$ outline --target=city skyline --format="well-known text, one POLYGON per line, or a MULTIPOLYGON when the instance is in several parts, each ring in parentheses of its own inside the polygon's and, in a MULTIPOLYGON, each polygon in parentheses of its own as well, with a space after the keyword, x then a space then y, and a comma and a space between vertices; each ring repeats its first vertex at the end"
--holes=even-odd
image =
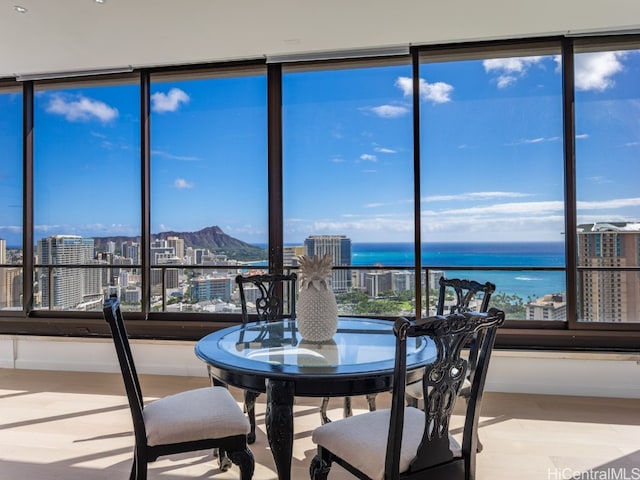
MULTIPOLYGON (((422 64, 420 69, 422 133, 422 209, 423 241, 562 241, 564 228, 561 80, 557 55, 488 59, 422 64)), ((285 244, 300 243, 310 234, 346 234, 355 242, 413 242, 411 70, 408 65, 283 74, 283 143, 285 244)), ((152 234, 173 231, 195 232, 208 225, 218 225, 226 234, 254 245, 267 243, 266 120, 266 76, 247 76, 200 81, 151 82, 151 188, 152 234)), ((140 234, 139 94, 137 86, 128 85, 36 91, 35 130, 34 241, 56 233, 96 237, 140 234)), ((576 55, 576 144, 578 223, 598 221, 640 221, 640 201, 634 181, 639 171, 640 136, 638 122, 640 53, 635 51, 583 53, 576 55)), ((10 246, 21 245, 22 200, 21 121, 21 96, 12 93, 0 95, 0 149, 4 157, 0 183, 0 234, 10 246)))

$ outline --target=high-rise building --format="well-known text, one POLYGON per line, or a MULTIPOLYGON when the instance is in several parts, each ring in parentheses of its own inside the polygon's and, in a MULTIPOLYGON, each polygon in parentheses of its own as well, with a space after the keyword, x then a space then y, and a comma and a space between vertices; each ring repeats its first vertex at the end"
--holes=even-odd
POLYGON ((52 265, 48 267, 40 267, 38 276, 43 306, 58 310, 73 308, 83 303, 85 294, 90 295, 100 294, 102 287, 97 285, 101 280, 101 275, 99 269, 56 267, 56 265, 64 265, 87 264, 93 263, 94 255, 94 239, 72 235, 56 235, 38 240, 37 249, 38 258, 43 265, 52 265))
POLYGON ((230 302, 234 283, 233 278, 227 277, 208 277, 199 277, 191 280, 191 295, 193 300, 197 302, 216 300, 221 300, 225 302, 230 302))
POLYGON ((0 309, 14 309, 22 307, 22 268, 18 267, 8 267, 4 268, 0 268, 0 309))
POLYGON ((121 251, 122 257, 126 258, 131 259, 133 264, 140 264, 140 244, 136 242, 126 241, 121 244, 121 251))
POLYGON ((183 260, 185 256, 185 246, 184 239, 175 236, 167 237, 167 245, 173 248, 175 256, 179 259, 183 260))
POLYGON ((566 295, 563 293, 558 293, 556 294, 547 294, 542 298, 535 299, 534 301, 527 303, 526 308, 527 313, 525 317, 529 320, 549 320, 564 321, 566 318, 566 295))
POLYGON ((393 271, 371 271, 364 274, 364 284, 365 292, 371 297, 375 298, 379 297, 382 292, 388 292, 392 290, 392 279, 393 271))
POLYGON ((580 286, 580 320, 586 321, 627 322, 640 318, 640 272, 621 270, 617 267, 640 266, 640 223, 618 222, 583 224, 578 226, 578 264, 582 267, 610 267, 610 269, 596 270, 583 270, 579 278, 580 286))
MULTIPOLYGON (((7 294, 6 279, 4 274, 5 270, 4 268, 0 267, 0 309, 8 307, 7 294)), ((5 264, 6 262, 6 242, 4 239, 0 239, 0 265, 5 264)))
POLYGON ((298 246, 283 246, 283 262, 284 266, 297 266, 298 264, 297 257, 305 254, 305 248, 302 244, 298 246))
MULTIPOLYGON (((320 256, 327 254, 331 254, 333 259, 333 266, 350 266, 352 261, 351 244, 351 240, 343 235, 311 235, 304 242, 305 250, 305 254, 311 257, 315 255, 320 256)), ((334 269, 332 275, 332 287, 335 292, 346 292, 351 289, 352 281, 350 269, 334 269)))

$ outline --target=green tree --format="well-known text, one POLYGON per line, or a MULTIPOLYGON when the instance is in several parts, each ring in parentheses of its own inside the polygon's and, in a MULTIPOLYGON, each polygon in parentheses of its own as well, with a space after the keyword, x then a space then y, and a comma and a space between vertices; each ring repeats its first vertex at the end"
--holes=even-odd
POLYGON ((514 319, 525 319, 526 309, 522 298, 515 294, 508 295, 508 294, 501 292, 494 294, 491 298, 490 307, 494 307, 504 311, 507 318, 514 319))

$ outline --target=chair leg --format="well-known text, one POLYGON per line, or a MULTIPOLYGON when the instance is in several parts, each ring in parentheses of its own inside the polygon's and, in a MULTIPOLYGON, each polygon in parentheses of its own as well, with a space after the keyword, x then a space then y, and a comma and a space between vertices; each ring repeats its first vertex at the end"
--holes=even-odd
POLYGON ((130 480, 147 480, 147 465, 146 458, 144 461, 140 461, 135 453, 133 461, 130 476, 130 480))
POLYGON ((255 467, 255 462, 251 449, 247 448, 241 451, 228 452, 229 457, 233 463, 239 466, 240 472, 240 480, 250 480, 252 479, 255 467))
POLYGON ((134 457, 130 474, 130 480, 137 480, 138 476, 137 468, 137 464, 135 456, 134 457))
MULTIPOLYGON (((479 434, 477 434, 477 441, 476 452, 478 453, 482 452, 483 448, 483 446, 479 438, 479 434)), ((464 396, 467 405, 468 407, 469 399, 468 395, 467 394, 466 396, 464 396)))
POLYGON ((320 408, 321 424, 323 425, 331 422, 327 415, 328 404, 329 402, 329 397, 324 397, 320 408))
POLYGON ((130 480, 147 480, 147 456, 138 451, 137 445, 133 453, 133 462, 131 465, 131 473, 129 477, 130 480), (141 456, 144 458, 137 458, 141 456))
POLYGON ((222 472, 226 472, 232 465, 232 461, 226 451, 222 449, 214 449, 214 457, 217 457, 218 461, 219 470, 222 472))
POLYGON ((369 411, 376 411, 376 398, 377 394, 367 394, 366 396, 369 408, 369 411))
POLYGON ((418 399, 414 397, 407 395, 406 398, 407 402, 407 406, 418 408, 418 399))
POLYGON ((326 451, 320 447, 317 453, 312 460, 310 466, 310 480, 326 480, 329 474, 332 462, 330 454, 326 451))
POLYGON ((346 397, 344 398, 343 417, 347 418, 352 416, 352 412, 351 397, 346 397))
POLYGON ((255 405, 258 394, 250 391, 245 390, 244 395, 245 410, 249 418, 250 424, 250 432, 247 437, 247 443, 252 444, 255 442, 256 436, 255 405))

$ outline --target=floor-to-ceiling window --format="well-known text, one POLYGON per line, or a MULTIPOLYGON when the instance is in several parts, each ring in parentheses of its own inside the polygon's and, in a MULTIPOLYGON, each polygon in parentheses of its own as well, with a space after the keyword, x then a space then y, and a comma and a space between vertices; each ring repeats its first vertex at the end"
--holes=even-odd
POLYGON ((336 268, 333 273, 332 283, 342 314, 411 315, 415 310, 414 225, 412 115, 411 95, 407 88, 411 78, 410 57, 378 61, 329 62, 319 65, 284 65, 282 78, 283 142, 283 210, 285 265, 296 265, 295 256, 300 254, 315 255, 331 254, 336 268))
MULTIPOLYGON (((122 243, 104 238, 130 237, 139 238, 141 234, 140 103, 140 89, 137 75, 109 80, 49 83, 36 84, 34 102, 34 224, 35 258, 33 308, 55 310, 99 310, 106 295, 116 292, 123 281, 136 285, 139 280, 139 269, 126 267, 139 264, 140 259, 125 256, 122 243)), ((140 296, 128 302, 130 308, 139 309, 141 300, 140 296)))
POLYGON ((249 272, 253 265, 266 265, 268 233, 267 154, 267 101, 266 68, 262 66, 257 68, 214 69, 202 72, 162 73, 152 75, 150 92, 151 128, 151 294, 152 310, 206 313, 238 313, 234 276, 241 272, 249 272))
POLYGON ((21 89, 16 85, 7 86, 0 84, 0 310, 18 310, 22 308, 23 259, 22 255, 23 231, 23 177, 22 118, 23 98, 21 89))
POLYGON ((578 320, 582 322, 640 322, 640 189, 637 182, 640 172, 640 43, 605 43, 592 41, 577 42, 575 49, 574 75, 575 79, 576 181, 578 236, 578 285, 579 289, 578 320))
POLYGON ((483 283, 489 281, 497 286, 490 305, 504 308, 510 320, 566 320, 566 299, 564 229, 564 184, 562 98, 562 75, 560 67, 560 45, 522 45, 517 48, 457 51, 426 50, 421 53, 419 70, 422 257, 423 267, 427 268, 426 284, 430 294, 425 310, 434 313, 439 276, 475 279, 483 283))
POLYGON ((0 308, 4 326, 14 321, 31 334, 50 324, 60 333, 95 332, 104 296, 118 295, 143 335, 163 333, 173 338, 240 320, 234 277, 239 273, 297 269, 296 256, 330 253, 335 261, 332 282, 342 314, 387 317, 433 314, 438 276, 463 277, 497 284, 491 305, 504 308, 517 334, 507 333, 511 345, 521 345, 544 328, 545 345, 574 346, 581 331, 580 347, 630 344, 640 318, 640 215, 637 191, 639 43, 624 36, 623 43, 600 39, 562 39, 411 48, 415 56, 281 63, 259 61, 147 69, 133 74, 27 82, 22 90, 14 81, 0 84, 0 145, 2 149, 0 235, 0 308), (59 317, 77 326, 55 323, 59 317))

